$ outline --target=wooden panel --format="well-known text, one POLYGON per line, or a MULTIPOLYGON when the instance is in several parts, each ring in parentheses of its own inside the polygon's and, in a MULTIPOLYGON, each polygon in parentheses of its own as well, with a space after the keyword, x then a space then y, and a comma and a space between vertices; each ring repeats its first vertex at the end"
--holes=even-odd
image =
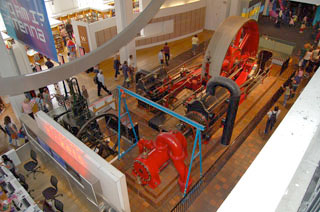
POLYGON ((196 12, 197 14, 196 10, 193 10, 192 12, 191 27, 191 31, 195 31, 196 25, 196 12))
POLYGON ((140 46, 141 46, 141 40, 136 40, 135 42, 137 47, 140 46))
POLYGON ((158 41, 157 37, 152 37, 151 40, 152 43, 156 43, 158 41))
POLYGON ((172 39, 178 36, 177 33, 171 33, 170 32, 169 39, 172 39))
POLYGON ((104 29, 104 42, 106 42, 111 39, 111 32, 110 28, 106 28, 108 29, 104 29))
POLYGON ((111 33, 112 37, 116 36, 117 34, 117 27, 115 26, 113 27, 111 27, 111 33))
POLYGON ((175 17, 176 22, 179 23, 181 22, 182 18, 182 14, 176 14, 175 17))
POLYGON ((199 26, 200 29, 204 27, 205 17, 205 12, 201 12, 200 16, 200 20, 199 23, 200 21, 199 26))
POLYGON ((99 32, 95 32, 96 42, 97 46, 99 47, 101 44, 99 36, 99 32))
POLYGON ((151 38, 149 38, 145 39, 146 44, 145 42, 146 45, 151 44, 151 38))
POLYGON ((177 35, 179 35, 181 31, 181 16, 182 15, 178 14, 176 16, 175 28, 174 33, 177 35))
POLYGON ((100 44, 101 46, 104 42, 104 32, 102 29, 100 32, 99 30, 99 36, 100 44))
POLYGON ((164 40, 169 40, 170 38, 170 34, 174 34, 172 33, 168 34, 165 34, 164 36, 164 40))
POLYGON ((86 27, 82 26, 79 26, 78 24, 78 29, 80 40, 81 47, 83 47, 84 48, 86 53, 89 53, 90 51, 89 43, 88 40, 88 36, 86 27))
POLYGON ((165 41, 165 35, 160 35, 162 36, 159 36, 158 42, 163 41, 165 41))
POLYGON ((186 30, 186 32, 187 34, 191 32, 192 24, 192 11, 189 11, 187 14, 186 30))
POLYGON ((197 10, 196 17, 196 21, 195 28, 197 31, 200 27, 200 22, 201 14, 201 10, 197 10))
POLYGON ((140 45, 142 46, 146 44, 146 40, 145 39, 141 39, 143 40, 140 40, 140 45))

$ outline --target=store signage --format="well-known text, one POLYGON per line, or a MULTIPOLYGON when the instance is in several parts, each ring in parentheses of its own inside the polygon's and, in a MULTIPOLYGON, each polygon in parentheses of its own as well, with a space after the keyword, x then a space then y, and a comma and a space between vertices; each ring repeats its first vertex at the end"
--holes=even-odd
POLYGON ((90 49, 88 41, 87 28, 83 26, 78 26, 78 30, 80 38, 81 47, 83 47, 84 48, 86 53, 89 53, 90 51, 90 49))
POLYGON ((58 62, 57 54, 53 37, 52 32, 48 18, 44 0, 0 0, 0 11, 8 33, 8 35, 15 39, 20 41, 42 54, 58 62))

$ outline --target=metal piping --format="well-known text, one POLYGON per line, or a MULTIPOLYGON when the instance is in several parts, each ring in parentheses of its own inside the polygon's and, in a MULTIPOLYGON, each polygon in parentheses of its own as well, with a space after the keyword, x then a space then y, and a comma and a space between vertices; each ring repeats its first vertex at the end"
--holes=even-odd
MULTIPOLYGON (((158 135, 155 142, 150 141, 142 139, 138 142, 139 149, 140 155, 136 159, 134 165, 134 169, 133 173, 137 176, 140 181, 143 180, 145 184, 149 184, 150 188, 156 188, 160 184, 160 180, 159 173, 162 167, 166 164, 169 159, 171 159, 176 169, 179 174, 178 182, 182 193, 184 191, 187 180, 188 173, 188 169, 184 162, 184 161, 187 156, 187 142, 185 137, 179 132, 163 132, 158 135), (146 176, 145 174, 149 175, 148 179, 141 177, 146 176), (148 150, 148 154, 145 153, 145 150, 148 150)), ((191 184, 191 178, 188 183, 188 189, 191 184)))
POLYGON ((221 144, 225 145, 229 145, 231 138, 235 120, 239 104, 241 92, 239 86, 232 80, 231 79, 219 76, 216 76, 208 81, 207 85, 207 89, 206 92, 213 96, 215 95, 215 91, 217 86, 220 86, 227 89, 230 93, 229 104, 227 112, 226 120, 224 125, 223 134, 221 140, 221 144))
MULTIPOLYGON (((160 133, 157 137, 155 142, 156 144, 156 149, 159 150, 166 148, 168 145, 168 150, 169 156, 173 163, 180 177, 179 177, 178 181, 180 188, 181 192, 183 192, 186 183, 188 170, 186 165, 185 165, 184 161, 187 156, 187 142, 185 137, 179 132, 174 133, 170 132, 166 133, 160 133)), ((191 179, 188 186, 188 188, 191 183, 191 179)))

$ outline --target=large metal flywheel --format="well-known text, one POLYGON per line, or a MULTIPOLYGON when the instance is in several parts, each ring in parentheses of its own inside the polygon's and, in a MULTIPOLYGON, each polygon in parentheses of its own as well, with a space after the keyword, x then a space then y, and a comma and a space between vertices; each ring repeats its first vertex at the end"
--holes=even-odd
POLYGON ((256 21, 254 20, 237 16, 231 16, 226 19, 218 28, 215 32, 208 46, 203 64, 203 70, 204 70, 207 57, 210 58, 210 68, 209 75, 212 77, 219 76, 223 76, 227 77, 235 71, 237 66, 239 67, 245 62, 247 58, 251 57, 255 57, 258 51, 259 38, 258 25, 256 21))

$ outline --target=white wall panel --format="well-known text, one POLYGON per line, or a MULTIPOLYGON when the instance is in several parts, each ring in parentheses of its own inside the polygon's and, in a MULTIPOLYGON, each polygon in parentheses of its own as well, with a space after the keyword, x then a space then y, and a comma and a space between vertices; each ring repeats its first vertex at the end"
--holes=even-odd
POLYGON ((57 153, 71 166, 84 177, 87 178, 92 175, 100 181, 102 193, 101 195, 105 197, 110 204, 118 210, 129 212, 130 210, 125 175, 102 158, 84 144, 68 131, 52 119, 46 114, 41 111, 36 114, 36 120, 38 127, 46 133, 50 138, 54 142, 46 143, 57 153))
MULTIPOLYGON (((227 16, 228 18, 229 13, 228 9, 229 5, 228 4, 228 0, 207 0, 206 14, 205 25, 205 29, 212 30, 216 30, 219 25, 224 21, 227 16)), ((236 0, 231 0, 234 1, 238 1, 236 0)))
POLYGON ((294 2, 298 2, 311 4, 320 5, 320 0, 294 0, 294 2))

